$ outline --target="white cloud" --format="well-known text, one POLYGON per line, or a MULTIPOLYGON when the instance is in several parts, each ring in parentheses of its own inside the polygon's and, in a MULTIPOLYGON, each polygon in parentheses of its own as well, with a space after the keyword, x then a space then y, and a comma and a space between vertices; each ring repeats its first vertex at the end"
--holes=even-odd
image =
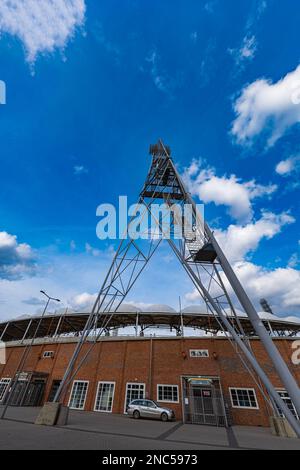
POLYGON ((268 4, 266 0, 257 0, 253 2, 253 5, 252 10, 248 18, 246 26, 246 30, 251 30, 261 18, 265 12, 268 6, 268 4))
POLYGON ((70 245, 70 250, 72 251, 76 250, 76 242, 73 240, 71 240, 70 245))
POLYGON ((162 92, 168 92, 168 87, 166 82, 166 78, 163 74, 159 72, 158 67, 158 62, 159 58, 156 51, 154 50, 147 56, 145 60, 149 63, 151 64, 151 75, 154 83, 158 90, 162 92))
POLYGON ((257 44, 255 36, 251 36, 251 37, 246 36, 243 40, 243 43, 241 48, 239 52, 240 52, 240 57, 244 59, 253 59, 257 48, 257 44))
MULTIPOLYGON (((278 315, 300 314, 300 291, 299 287, 300 281, 300 273, 298 270, 288 267, 271 270, 247 261, 244 261, 233 264, 234 270, 250 298, 259 308, 259 300, 266 297, 272 306, 274 313, 278 315)), ((186 294, 186 299, 190 302, 199 302, 199 292, 195 290, 186 294)), ((229 292, 232 293, 231 289, 223 276, 223 279, 229 292)))
POLYGON ((190 34, 190 38, 192 41, 192 42, 196 43, 198 39, 198 33, 199 32, 195 31, 190 34))
POLYGON ((298 253, 294 253, 290 258, 288 263, 288 267, 292 268, 296 268, 300 263, 299 253, 298 255, 298 253))
POLYGON ((243 40, 240 46, 236 48, 229 48, 228 51, 232 56, 235 62, 238 71, 243 70, 247 62, 249 62, 254 59, 258 48, 258 43, 257 39, 256 34, 257 25, 264 13, 267 7, 267 2, 264 0, 258 0, 253 2, 251 10, 246 23, 243 40))
POLYGON ((237 49, 229 49, 228 51, 232 56, 237 66, 242 66, 244 62, 244 61, 248 60, 249 61, 254 59, 257 48, 257 41, 255 36, 253 35, 246 35, 243 39, 241 47, 237 49))
POLYGON ((73 171, 74 175, 79 176, 83 174, 87 174, 88 172, 87 168, 86 168, 82 165, 76 165, 75 167, 74 165, 73 171))
POLYGON ((253 214, 252 201, 258 198, 272 195, 276 190, 278 186, 270 184, 266 186, 259 184, 254 180, 243 182, 233 174, 229 177, 225 176, 220 177, 216 176, 213 169, 201 169, 201 161, 194 161, 185 171, 183 177, 193 195, 197 195, 203 203, 209 203, 213 202, 217 205, 223 205, 228 207, 229 214, 237 220, 246 221, 250 220, 253 214))
POLYGON ((57 48, 63 49, 74 34, 77 27, 83 25, 84 21, 86 8, 84 0, 1 0, 0 5, 0 30, 4 33, 8 33, 19 38, 24 45, 28 61, 33 63, 39 53, 48 52, 52 52, 57 48))
POLYGON ((29 298, 22 301, 22 302, 27 305, 34 306, 38 306, 45 305, 45 300, 40 298, 40 299, 36 297, 31 297, 29 298))
POLYGON ((289 158, 278 163, 276 167, 276 171, 279 175, 283 176, 287 176, 291 174, 292 172, 300 170, 300 156, 297 155, 289 158))
MULTIPOLYGON (((294 254, 290 259, 287 266, 275 269, 267 269, 246 259, 258 248, 260 242, 264 239, 271 239, 275 236, 280 233, 283 227, 295 222, 295 219, 288 214, 284 213, 277 215, 270 213, 263 213, 260 220, 244 226, 230 226, 226 231, 216 230, 215 235, 247 293, 254 303, 259 307, 259 300, 262 298, 267 298, 274 308, 274 312, 280 315, 286 313, 291 314, 300 313, 300 272, 295 269, 299 261, 297 254, 294 254)), ((199 295, 197 289, 186 294, 186 299, 190 302, 199 302, 199 295)), ((233 292, 223 274, 224 283, 229 292, 233 292)))
POLYGON ((236 140, 239 144, 250 145, 261 133, 267 138, 267 146, 270 147, 285 134, 288 129, 300 122, 300 65, 293 72, 289 73, 283 78, 276 83, 265 79, 259 79, 244 88, 234 104, 234 109, 236 117, 233 123, 231 131, 236 140))
POLYGON ((161 58, 158 53, 156 49, 154 49, 146 56, 145 61, 148 65, 145 69, 143 66, 139 69, 143 72, 147 71, 150 75, 154 85, 159 91, 163 93, 171 99, 172 99, 175 91, 181 84, 182 78, 180 73, 173 77, 171 76, 164 70, 161 58))
POLYGON ((250 296, 257 301, 263 297, 267 298, 274 307, 274 312, 280 314, 285 311, 290 311, 291 308, 295 309, 296 313, 300 311, 300 291, 299 287, 300 283, 300 271, 288 267, 271 270, 264 269, 263 267, 245 261, 235 265, 234 268, 243 285, 245 286, 250 296))
POLYGON ((96 249, 93 247, 88 243, 86 243, 85 246, 86 253, 91 254, 91 255, 96 257, 101 255, 101 251, 98 249, 96 249))
POLYGON ((215 9, 217 5, 217 0, 210 0, 204 4, 204 9, 207 13, 212 14, 215 12, 215 9))
POLYGON ((263 212, 261 219, 243 226, 235 225, 230 225, 226 231, 218 230, 215 231, 216 238, 230 261, 233 262, 241 261, 246 256, 255 251, 258 247, 262 239, 271 239, 276 235, 280 233, 282 228, 285 226, 295 222, 295 219, 287 213, 276 215, 270 212, 263 212))
POLYGON ((27 275, 33 275, 35 272, 35 256, 31 247, 25 243, 18 243, 17 237, 6 232, 0 232, 0 279, 19 279, 27 275))
POLYGON ((73 297, 69 300, 69 303, 74 310, 77 311, 82 311, 91 309, 96 300, 97 296, 97 294, 90 294, 86 292, 80 294, 78 294, 73 297))

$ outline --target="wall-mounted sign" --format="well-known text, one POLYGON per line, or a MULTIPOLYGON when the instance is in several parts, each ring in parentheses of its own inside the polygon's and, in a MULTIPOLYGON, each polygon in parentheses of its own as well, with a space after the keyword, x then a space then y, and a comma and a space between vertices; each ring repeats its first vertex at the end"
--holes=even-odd
POLYGON ((200 385, 207 386, 212 385, 212 380, 208 378, 204 378, 200 377, 199 378, 195 377, 193 378, 189 378, 188 380, 189 384, 194 385, 200 385))

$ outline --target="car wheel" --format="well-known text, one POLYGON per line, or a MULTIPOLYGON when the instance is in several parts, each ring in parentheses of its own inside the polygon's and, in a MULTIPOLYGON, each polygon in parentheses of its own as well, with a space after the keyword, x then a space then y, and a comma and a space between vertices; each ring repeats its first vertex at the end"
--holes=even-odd
POLYGON ((167 413, 162 413, 161 415, 161 419, 163 422, 167 422, 168 421, 168 417, 167 413))
POLYGON ((137 410, 135 410, 133 414, 134 419, 139 419, 140 417, 140 412, 137 410))

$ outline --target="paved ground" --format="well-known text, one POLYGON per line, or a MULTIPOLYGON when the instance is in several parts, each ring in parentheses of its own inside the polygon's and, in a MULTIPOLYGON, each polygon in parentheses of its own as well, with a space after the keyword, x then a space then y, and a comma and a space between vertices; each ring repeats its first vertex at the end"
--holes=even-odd
POLYGON ((283 439, 272 436, 269 429, 235 426, 229 429, 202 426, 184 425, 180 423, 163 423, 158 421, 142 420, 134 420, 126 416, 70 411, 68 426, 57 428, 32 425, 39 411, 35 408, 9 408, 5 421, 0 419, 0 449, 57 449, 134 450, 138 449, 147 450, 168 450, 241 449, 300 450, 300 441, 296 439, 283 439))

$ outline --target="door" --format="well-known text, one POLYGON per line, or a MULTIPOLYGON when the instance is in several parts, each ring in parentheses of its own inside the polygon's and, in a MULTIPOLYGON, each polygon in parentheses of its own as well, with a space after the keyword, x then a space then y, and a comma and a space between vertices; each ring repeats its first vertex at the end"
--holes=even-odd
POLYGON ((140 399, 144 399, 145 397, 145 384, 131 383, 127 383, 126 390, 124 412, 125 413, 127 412, 127 408, 130 402, 134 400, 140 399))
POLYGON ((15 381, 12 382, 10 390, 14 390, 8 393, 6 399, 9 403, 10 406, 22 406, 23 399, 28 385, 28 381, 22 381, 18 380, 16 385, 15 386, 15 381))
POLYGON ((199 424, 216 424, 216 414, 215 412, 211 388, 203 388, 194 384, 191 388, 191 396, 192 418, 192 422, 199 424))
POLYGON ((200 384, 201 380, 184 379, 183 388, 184 412, 185 422, 196 424, 219 426, 226 426, 227 424, 225 408, 223 397, 218 381, 206 380, 202 380, 208 384, 200 384))
POLYGON ((53 402, 54 399, 57 391, 61 383, 61 380, 54 380, 52 383, 51 389, 48 398, 48 402, 53 402))
POLYGON ((44 379, 34 379, 29 385, 26 391, 23 402, 23 406, 27 406, 36 407, 40 406, 42 402, 44 394, 46 382, 44 379))

